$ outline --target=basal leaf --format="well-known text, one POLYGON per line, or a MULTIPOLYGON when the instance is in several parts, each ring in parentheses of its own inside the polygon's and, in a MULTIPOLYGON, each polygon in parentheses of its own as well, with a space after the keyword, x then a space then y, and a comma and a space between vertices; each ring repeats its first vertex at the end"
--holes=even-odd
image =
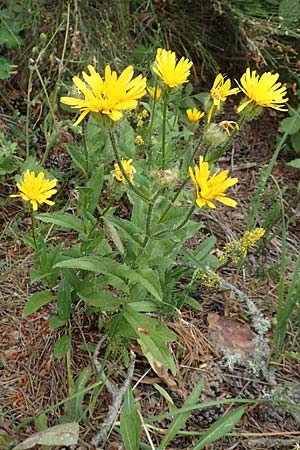
POLYGON ((193 450, 201 450, 205 448, 209 444, 219 439, 228 433, 241 419, 245 411, 245 407, 240 407, 242 408, 235 409, 227 413, 213 424, 192 449, 193 450))
POLYGON ((69 423, 65 423, 58 425, 52 427, 40 432, 36 433, 28 438, 20 444, 13 448, 13 450, 25 450, 34 447, 35 445, 58 446, 69 446, 76 445, 78 441, 79 433, 79 424, 74 422, 69 423))
MULTIPOLYGON (((163 439, 160 445, 163 448, 167 446, 168 444, 184 426, 190 415, 191 415, 192 411, 189 412, 178 414, 174 419, 169 427, 166 435, 163 439)), ((186 401, 183 406, 190 406, 198 403, 199 399, 204 383, 203 379, 201 379, 193 390, 189 397, 186 401)))
POLYGON ((54 357, 58 359, 59 359, 65 356, 68 351, 70 350, 71 346, 71 339, 72 339, 70 334, 67 334, 58 339, 58 340, 55 344, 53 352, 54 357))
POLYGON ((120 419, 120 430, 121 434, 126 450, 139 450, 140 439, 141 433, 141 421, 138 414, 139 404, 134 402, 134 397, 131 388, 129 387, 125 395, 124 404, 121 412, 120 419))
POLYGON ((31 295, 31 296, 26 303, 22 313, 22 317, 24 318, 40 309, 41 307, 52 301, 56 299, 50 291, 41 291, 31 295))

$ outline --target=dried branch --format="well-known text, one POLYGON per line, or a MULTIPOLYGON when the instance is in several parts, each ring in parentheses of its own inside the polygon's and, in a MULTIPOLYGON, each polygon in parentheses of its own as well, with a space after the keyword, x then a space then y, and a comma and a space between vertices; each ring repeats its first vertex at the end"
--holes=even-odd
POLYGON ((135 354, 131 352, 130 364, 128 368, 125 380, 121 386, 108 379, 101 365, 98 360, 99 353, 103 343, 106 337, 102 337, 98 343, 93 355, 93 361, 97 371, 101 379, 105 384, 108 391, 112 397, 112 402, 109 408, 108 414, 106 418, 102 424, 100 429, 95 436, 91 439, 91 444, 97 448, 101 445, 104 445, 108 437, 110 431, 119 413, 123 400, 125 394, 131 382, 133 375, 135 363, 135 354))

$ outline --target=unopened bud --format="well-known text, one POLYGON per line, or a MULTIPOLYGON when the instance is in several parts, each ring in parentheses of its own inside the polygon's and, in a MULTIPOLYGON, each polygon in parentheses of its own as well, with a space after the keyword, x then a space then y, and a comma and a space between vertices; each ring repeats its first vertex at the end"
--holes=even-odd
POLYGON ((203 137, 203 142, 209 146, 218 147, 219 147, 223 146, 226 142, 228 138, 226 131, 219 127, 219 125, 214 123, 210 123, 207 127, 204 132, 203 137))

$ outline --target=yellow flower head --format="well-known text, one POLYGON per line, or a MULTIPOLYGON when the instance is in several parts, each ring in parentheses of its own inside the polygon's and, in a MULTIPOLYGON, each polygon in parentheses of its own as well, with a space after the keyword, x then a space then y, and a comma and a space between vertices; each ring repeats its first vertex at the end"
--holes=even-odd
POLYGON ((176 87, 184 83, 188 82, 188 78, 190 74, 190 69, 193 64, 189 59, 182 57, 176 65, 177 60, 175 52, 169 51, 158 47, 155 63, 153 67, 153 71, 163 80, 164 84, 171 88, 176 87))
POLYGON ((150 96, 154 99, 155 96, 156 100, 159 100, 161 96, 162 92, 161 87, 160 89, 157 85, 156 90, 156 95, 155 92, 155 87, 147 86, 147 90, 150 96))
POLYGON ((210 174, 208 162, 203 161, 203 157, 200 155, 199 166, 195 166, 195 175, 191 167, 189 167, 189 172, 192 180, 195 185, 197 196, 196 203, 201 208, 206 205, 212 208, 216 207, 213 201, 218 201, 228 206, 236 207, 237 203, 236 201, 225 196, 225 190, 239 182, 237 178, 228 177, 228 169, 221 172, 217 170, 211 177, 210 174))
POLYGON ((226 120, 218 123, 219 127, 220 127, 225 130, 228 136, 230 136, 232 131, 235 129, 239 130, 239 126, 237 122, 233 121, 226 121, 226 120))
POLYGON ((31 173, 28 169, 24 174, 22 183, 17 183, 17 186, 20 192, 17 194, 13 194, 9 197, 21 197, 22 199, 31 203, 33 210, 38 210, 38 204, 45 203, 49 205, 54 205, 54 202, 48 199, 58 191, 52 188, 56 187, 57 179, 48 180, 44 178, 44 172, 41 172, 36 176, 33 170, 31 173))
MULTIPOLYGON (((133 160, 132 159, 128 160, 122 159, 121 161, 122 167, 124 171, 128 177, 131 183, 134 184, 134 175, 133 175, 136 171, 134 167, 131 164, 133 160)), ((126 179, 123 174, 119 166, 120 165, 116 163, 114 166, 115 171, 114 176, 115 177, 117 181, 121 182, 124 184, 126 183, 126 179)))
POLYGON ((62 97, 61 102, 76 109, 80 109, 81 114, 74 124, 74 126, 79 124, 89 112, 105 114, 114 121, 119 120, 122 116, 122 111, 136 108, 138 99, 145 95, 146 91, 146 78, 140 75, 132 79, 134 71, 133 66, 128 66, 118 77, 116 72, 111 70, 109 64, 105 68, 104 80, 91 64, 88 67, 90 75, 82 71, 83 81, 77 76, 73 77, 73 81, 78 90, 84 95, 84 98, 62 97))
POLYGON ((270 72, 264 72, 261 76, 257 75, 255 70, 251 72, 250 68, 247 68, 245 73, 241 76, 239 87, 248 98, 249 99, 242 103, 238 108, 238 112, 243 111, 246 106, 251 103, 258 106, 265 107, 269 107, 281 111, 287 111, 284 104, 289 100, 286 97, 286 87, 279 82, 277 83, 279 77, 279 73, 273 74, 270 72))
POLYGON ((231 88, 231 80, 229 79, 225 80, 222 74, 218 74, 216 77, 212 87, 210 91, 210 95, 213 102, 208 114, 208 122, 209 124, 215 107, 216 107, 219 111, 221 107, 221 103, 226 101, 228 96, 239 93, 239 88, 231 88))
POLYGON ((194 123, 199 121, 205 114, 205 113, 200 111, 196 108, 192 109, 190 108, 186 110, 186 112, 189 122, 194 123))

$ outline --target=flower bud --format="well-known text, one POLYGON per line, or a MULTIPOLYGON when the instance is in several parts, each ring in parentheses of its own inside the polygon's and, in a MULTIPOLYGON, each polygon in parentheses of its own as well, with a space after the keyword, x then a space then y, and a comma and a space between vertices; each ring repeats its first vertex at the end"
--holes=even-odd
POLYGON ((223 146, 226 142, 228 138, 226 131, 219 127, 219 125, 215 123, 210 123, 206 128, 203 134, 203 142, 209 146, 218 147, 219 147, 223 146))
POLYGON ((157 170, 152 172, 154 178, 159 185, 163 188, 167 187, 173 184, 177 181, 179 176, 179 172, 177 170, 173 169, 167 169, 163 171, 159 171, 157 170))

